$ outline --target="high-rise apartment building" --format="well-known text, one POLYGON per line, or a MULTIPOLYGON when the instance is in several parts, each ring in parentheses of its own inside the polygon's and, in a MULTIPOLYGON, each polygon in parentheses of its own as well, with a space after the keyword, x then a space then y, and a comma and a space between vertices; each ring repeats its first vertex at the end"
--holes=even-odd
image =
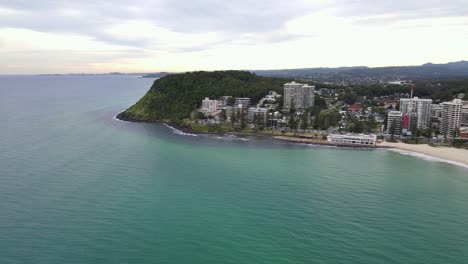
POLYGON ((292 109, 290 108, 299 109, 305 109, 314 106, 314 95, 315 87, 304 84, 297 83, 293 81, 294 82, 284 84, 284 103, 283 105, 285 109, 292 109))
POLYGON ((451 138, 455 137, 461 124, 462 110, 463 105, 461 99, 455 99, 450 102, 445 102, 441 103, 442 107, 441 122, 440 127, 440 131, 443 136, 447 138, 451 138))
POLYGON ((395 129, 394 133, 395 135, 399 135, 401 133, 402 127, 402 119, 403 115, 402 112, 398 111, 390 111, 388 115, 387 126, 387 133, 390 134, 391 134, 392 123, 395 123, 395 129))
MULTIPOLYGON (((421 99, 417 97, 411 98, 406 98, 400 99, 400 110, 404 116, 409 116, 408 120, 411 122, 415 120, 418 129, 424 129, 429 127, 430 125, 431 108, 432 100, 430 99, 421 99)), ((414 124, 410 123, 408 129, 412 128, 414 124)))
POLYGON ((466 101, 465 101, 462 107, 462 114, 461 125, 463 126, 467 126, 468 128, 468 102, 466 101))

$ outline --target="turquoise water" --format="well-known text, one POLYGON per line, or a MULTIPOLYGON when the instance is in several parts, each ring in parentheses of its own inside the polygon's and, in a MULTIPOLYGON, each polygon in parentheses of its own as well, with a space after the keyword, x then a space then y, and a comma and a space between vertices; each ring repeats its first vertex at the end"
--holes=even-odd
POLYGON ((468 170, 454 165, 426 160, 383 150, 353 150, 296 145, 263 139, 222 136, 183 136, 162 125, 129 123, 113 120, 115 114, 133 103, 146 92, 152 80, 120 76, 41 76, 2 76, 0 83, 0 263, 246 263, 468 263, 468 170))

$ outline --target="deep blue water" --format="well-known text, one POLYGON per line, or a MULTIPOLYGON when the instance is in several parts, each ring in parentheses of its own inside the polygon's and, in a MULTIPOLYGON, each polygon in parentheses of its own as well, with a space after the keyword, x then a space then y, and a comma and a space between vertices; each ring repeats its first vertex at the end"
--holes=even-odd
POLYGON ((214 135, 194 136, 180 135, 164 125, 131 123, 114 120, 115 114, 134 103, 148 90, 153 80, 124 76, 0 76, 0 263, 263 263, 468 263, 468 170, 450 164, 425 160, 384 150, 354 150, 296 145, 264 139, 214 135))

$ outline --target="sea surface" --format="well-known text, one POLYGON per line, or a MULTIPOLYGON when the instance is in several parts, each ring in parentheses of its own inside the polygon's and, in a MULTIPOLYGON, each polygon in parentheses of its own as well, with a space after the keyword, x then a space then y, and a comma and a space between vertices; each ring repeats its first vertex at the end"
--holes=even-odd
POLYGON ((468 264, 468 169, 450 164, 401 154, 385 150, 359 150, 291 144, 263 138, 241 137, 222 135, 187 135, 164 125, 132 123, 115 120, 113 116, 131 105, 147 91, 153 80, 127 76, 0 76, 0 264, 131 263, 209 264, 214 263, 341 263, 468 264))

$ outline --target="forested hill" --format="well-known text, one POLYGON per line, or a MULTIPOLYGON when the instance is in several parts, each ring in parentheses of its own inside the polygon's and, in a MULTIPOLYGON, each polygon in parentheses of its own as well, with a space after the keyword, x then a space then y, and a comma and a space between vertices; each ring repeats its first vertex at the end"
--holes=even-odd
POLYGON ((202 100, 206 97, 215 98, 226 95, 241 97, 250 97, 254 103, 269 92, 267 91, 274 91, 282 93, 284 83, 292 80, 290 79, 258 76, 249 72, 241 71, 217 71, 213 72, 193 72, 181 74, 175 74, 166 76, 155 81, 148 92, 134 105, 119 115, 118 117, 123 120, 147 122, 176 121, 189 117, 191 112, 196 108, 200 106, 202 100))

